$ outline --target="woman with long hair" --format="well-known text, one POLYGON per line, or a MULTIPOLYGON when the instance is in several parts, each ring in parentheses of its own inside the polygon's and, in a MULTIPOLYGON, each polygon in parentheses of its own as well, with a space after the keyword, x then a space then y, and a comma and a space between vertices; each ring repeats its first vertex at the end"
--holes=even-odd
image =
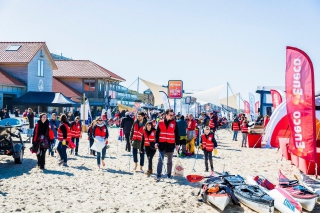
POLYGON ((146 152, 147 157, 148 161, 148 169, 146 173, 146 174, 149 178, 153 171, 152 168, 152 160, 156 152, 155 143, 156 130, 153 125, 151 120, 150 122, 147 122, 144 128, 144 131, 141 145, 140 150, 143 154, 143 150, 147 151, 146 152))
POLYGON ((43 113, 41 115, 40 113, 40 118, 37 123, 34 129, 33 138, 33 149, 37 151, 37 161, 38 159, 37 166, 42 170, 43 170, 45 165, 45 154, 47 150, 50 146, 50 139, 49 135, 50 129, 49 121, 47 118, 47 114, 43 113))
POLYGON ((68 166, 67 163, 67 146, 69 142, 70 140, 71 142, 71 133, 69 121, 66 115, 64 114, 63 113, 60 117, 60 125, 58 129, 58 139, 60 142, 57 149, 59 153, 60 157, 59 165, 68 166))

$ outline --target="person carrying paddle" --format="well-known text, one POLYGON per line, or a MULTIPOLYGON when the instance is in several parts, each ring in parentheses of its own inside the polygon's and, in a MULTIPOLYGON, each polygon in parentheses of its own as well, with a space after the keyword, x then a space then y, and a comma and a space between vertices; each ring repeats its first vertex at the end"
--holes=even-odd
POLYGON ((201 145, 203 152, 204 150, 205 162, 205 166, 206 168, 205 172, 208 172, 208 161, 209 159, 211 170, 212 173, 214 170, 212 156, 212 151, 217 147, 217 143, 214 137, 214 133, 210 131, 210 128, 211 127, 207 126, 204 128, 204 132, 201 136, 201 145))
POLYGON ((133 153, 133 157, 135 165, 134 169, 132 170, 136 171, 138 162, 138 156, 137 158, 138 152, 139 149, 140 151, 140 168, 141 172, 143 171, 144 159, 144 151, 142 150, 140 150, 142 141, 142 137, 144 132, 143 128, 144 128, 146 122, 145 121, 144 116, 145 118, 145 113, 141 112, 138 112, 137 116, 137 120, 133 123, 133 125, 131 129, 130 138, 132 142, 131 142, 133 153))
POLYGON ((142 141, 140 149, 143 152, 145 150, 147 156, 148 162, 148 169, 146 173, 146 174, 149 178, 153 171, 152 168, 152 160, 156 152, 155 144, 156 130, 153 125, 152 121, 148 121, 150 122, 147 122, 144 128, 144 132, 143 134, 142 141))
POLYGON ((162 169, 164 162, 164 157, 166 153, 167 157, 167 177, 171 179, 172 165, 172 160, 175 147, 177 150, 176 142, 179 141, 179 131, 176 122, 173 118, 174 114, 173 109, 167 109, 165 113, 165 117, 163 120, 159 121, 158 126, 156 133, 156 141, 155 148, 159 150, 159 156, 157 168, 157 172, 156 181, 159 182, 161 178, 162 169))

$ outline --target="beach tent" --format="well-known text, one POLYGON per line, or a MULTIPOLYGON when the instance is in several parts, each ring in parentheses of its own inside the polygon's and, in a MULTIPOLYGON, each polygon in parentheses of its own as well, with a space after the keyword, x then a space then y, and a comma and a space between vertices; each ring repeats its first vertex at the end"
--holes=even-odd
MULTIPOLYGON (((270 120, 267 126, 266 127, 265 134, 263 140, 267 145, 269 147, 275 147, 279 148, 279 141, 283 139, 290 140, 291 132, 289 126, 289 121, 287 117, 286 101, 284 101, 278 106, 272 114, 270 118, 270 120)), ((320 111, 316 109, 316 136, 317 140, 320 140, 320 111)))

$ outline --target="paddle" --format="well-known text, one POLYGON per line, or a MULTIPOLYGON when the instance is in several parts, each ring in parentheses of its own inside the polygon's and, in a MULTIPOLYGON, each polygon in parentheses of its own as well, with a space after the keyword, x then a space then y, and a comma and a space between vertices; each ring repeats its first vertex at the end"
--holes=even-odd
POLYGON ((206 178, 209 178, 213 176, 209 176, 205 177, 200 175, 194 174, 190 174, 192 175, 187 175, 186 178, 188 181, 188 182, 192 183, 196 183, 201 181, 202 180, 206 178))

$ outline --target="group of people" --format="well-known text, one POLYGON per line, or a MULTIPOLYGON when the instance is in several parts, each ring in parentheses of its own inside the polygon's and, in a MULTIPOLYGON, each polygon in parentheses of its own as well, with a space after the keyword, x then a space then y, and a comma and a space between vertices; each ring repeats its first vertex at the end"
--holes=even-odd
MULTIPOLYGON (((233 141, 237 141, 238 132, 241 131, 242 135, 241 147, 247 147, 247 140, 249 131, 249 127, 251 127, 258 123, 255 123, 249 124, 248 120, 245 114, 239 114, 239 115, 238 117, 237 115, 232 123, 233 138, 232 139, 233 141)), ((269 119, 270 118, 266 117, 266 122, 268 118, 269 119)), ((268 124, 266 123, 265 123, 264 127, 268 124)))
MULTIPOLYGON (((78 155, 79 147, 80 143, 79 142, 82 137, 82 129, 80 119, 78 115, 73 122, 69 122, 68 118, 65 114, 61 114, 58 121, 57 116, 54 112, 51 115, 50 121, 46 113, 41 113, 40 118, 35 125, 33 135, 32 147, 30 149, 31 152, 36 154, 38 160, 37 164, 38 168, 42 170, 45 169, 45 158, 47 150, 49 155, 54 156, 53 148, 55 147, 58 153, 58 165, 62 165, 68 167, 67 149, 70 148, 71 149, 70 154, 78 155)), ((102 121, 101 117, 99 117, 94 121, 95 125, 91 127, 90 134, 90 138, 100 137, 104 138, 104 142, 107 146, 108 142, 109 133, 106 125, 102 121)), ((101 161, 103 166, 105 166, 104 160, 106 153, 106 147, 102 149, 102 155, 99 151, 97 154, 97 164, 99 168, 101 161)))
POLYGON ((187 145, 192 141, 195 143, 196 139, 198 139, 199 148, 203 150, 205 158, 205 171, 209 171, 209 164, 212 172, 214 171, 212 153, 217 146, 217 143, 214 136, 217 126, 217 121, 218 119, 215 113, 210 113, 210 117, 203 113, 202 119, 195 120, 192 114, 186 115, 186 119, 183 115, 175 115, 172 109, 167 109, 161 117, 157 120, 148 119, 144 112, 138 112, 135 121, 130 115, 128 111, 122 119, 120 127, 123 128, 124 136, 126 140, 126 152, 132 152, 134 164, 133 172, 138 170, 138 162, 140 166, 139 170, 143 171, 145 156, 145 153, 148 161, 148 170, 145 172, 148 177, 153 173, 152 162, 157 150, 159 154, 156 172, 156 181, 160 181, 165 157, 167 157, 167 163, 166 170, 168 178, 172 178, 172 161, 175 150, 179 152, 181 148, 181 152, 180 157, 186 156, 192 147, 187 145), (203 126, 203 132, 199 136, 199 125, 203 126), (138 159, 139 156, 140 162, 138 159))

